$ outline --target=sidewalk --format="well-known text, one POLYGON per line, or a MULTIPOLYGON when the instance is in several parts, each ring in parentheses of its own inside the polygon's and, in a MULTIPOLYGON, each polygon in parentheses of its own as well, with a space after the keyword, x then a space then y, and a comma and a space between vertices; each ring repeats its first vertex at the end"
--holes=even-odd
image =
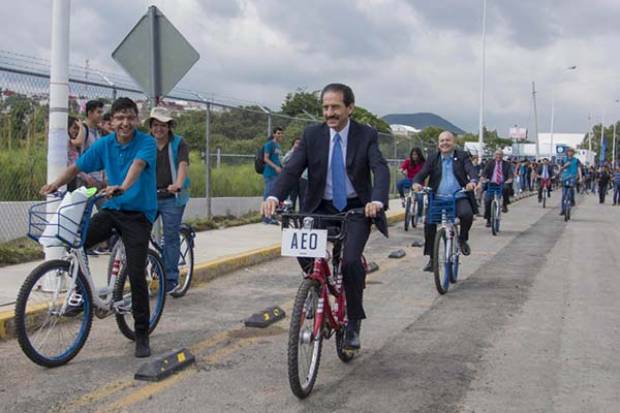
MULTIPOLYGON (((259 223, 225 229, 197 232, 195 242, 195 265, 194 282, 206 281, 218 275, 244 266, 251 265, 280 256, 281 227, 259 223)), ((20 287, 24 280, 31 271, 44 261, 37 261, 4 267, 0 271, 0 313, 13 310, 13 306, 20 287)), ((106 273, 109 255, 89 257, 91 270, 97 287, 103 287, 106 280, 106 273)), ((391 200, 388 216, 391 220, 403 220, 404 212, 399 200, 391 200)))

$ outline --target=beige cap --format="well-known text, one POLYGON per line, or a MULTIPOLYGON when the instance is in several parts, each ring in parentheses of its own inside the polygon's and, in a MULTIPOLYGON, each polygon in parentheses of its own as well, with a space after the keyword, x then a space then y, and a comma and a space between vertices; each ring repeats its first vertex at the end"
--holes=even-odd
POLYGON ((169 123, 172 128, 176 125, 176 121, 172 117, 168 109, 164 107, 156 107, 151 110, 150 115, 144 122, 145 125, 149 125, 152 119, 155 119, 163 123, 169 123))

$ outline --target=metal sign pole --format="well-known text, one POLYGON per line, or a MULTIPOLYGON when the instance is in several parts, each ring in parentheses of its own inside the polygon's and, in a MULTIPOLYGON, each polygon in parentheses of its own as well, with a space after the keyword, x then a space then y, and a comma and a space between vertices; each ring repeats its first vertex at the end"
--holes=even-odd
POLYGON ((161 94, 161 68, 160 47, 159 24, 157 13, 157 8, 154 6, 150 6, 148 10, 148 14, 151 43, 151 51, 150 55, 151 59, 151 82, 152 87, 149 93, 153 101, 154 107, 158 105, 161 94))

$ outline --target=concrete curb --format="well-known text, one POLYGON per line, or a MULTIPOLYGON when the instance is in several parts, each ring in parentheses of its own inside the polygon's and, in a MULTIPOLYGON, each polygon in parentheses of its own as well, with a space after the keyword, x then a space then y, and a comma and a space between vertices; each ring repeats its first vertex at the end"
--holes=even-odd
MULTIPOLYGON (((196 264, 194 268, 194 273, 192 284, 194 286, 202 284, 217 278, 223 275, 239 269, 248 267, 280 257, 281 245, 275 243, 274 245, 244 252, 239 254, 215 259, 196 264)), ((0 312, 0 340, 16 338, 14 322, 14 309, 0 312)), ((388 213, 387 220, 389 225, 404 220, 404 211, 400 212, 388 213)))

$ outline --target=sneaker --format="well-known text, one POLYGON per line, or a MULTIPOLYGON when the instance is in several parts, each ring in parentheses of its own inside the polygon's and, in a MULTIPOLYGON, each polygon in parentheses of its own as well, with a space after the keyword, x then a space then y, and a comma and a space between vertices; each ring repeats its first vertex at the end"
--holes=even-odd
POLYGON ((502 206, 502 212, 504 213, 508 213, 508 207, 506 206, 502 206))
POLYGON ((433 263, 432 259, 429 259, 428 263, 426 265, 423 269, 423 271, 428 272, 433 272, 433 263))
POLYGON ((469 245, 468 245, 467 241, 463 240, 459 240, 459 244, 460 248, 461 251, 464 256, 468 256, 471 254, 471 250, 469 245))
POLYGON ((178 285, 178 281, 174 280, 166 280, 166 293, 172 293, 177 289, 178 285))

